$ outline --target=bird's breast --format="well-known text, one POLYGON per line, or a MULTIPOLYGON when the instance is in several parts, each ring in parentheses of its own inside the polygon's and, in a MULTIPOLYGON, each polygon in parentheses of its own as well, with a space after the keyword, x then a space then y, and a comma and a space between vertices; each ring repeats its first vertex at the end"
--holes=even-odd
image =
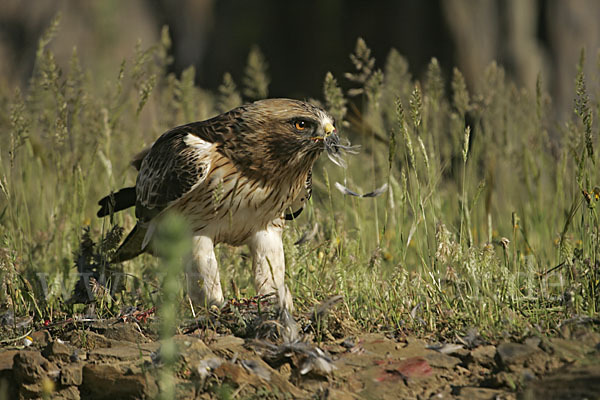
POLYGON ((195 234, 202 234, 211 237, 215 243, 223 242, 235 245, 243 244, 256 232, 265 228, 276 219, 280 218, 299 193, 304 182, 299 174, 290 174, 289 179, 270 179, 266 177, 258 179, 245 175, 229 162, 222 159, 215 163, 211 169, 204 183, 198 187, 183 199, 178 208, 183 215, 188 219, 195 234))

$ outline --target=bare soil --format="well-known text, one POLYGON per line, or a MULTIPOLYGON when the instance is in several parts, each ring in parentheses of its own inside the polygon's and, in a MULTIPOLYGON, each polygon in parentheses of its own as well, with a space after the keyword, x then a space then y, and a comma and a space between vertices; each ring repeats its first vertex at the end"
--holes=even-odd
MULTIPOLYGON (((460 340, 456 343, 430 343, 414 337, 391 337, 381 333, 352 335, 316 343, 307 336, 295 345, 286 347, 274 339, 244 338, 204 327, 184 330, 174 338, 178 351, 176 371, 177 397, 187 399, 239 398, 300 399, 316 398, 339 399, 600 399, 600 335, 590 329, 566 330, 562 338, 530 337, 519 343, 512 341, 493 343, 460 340)), ((153 316, 88 323, 67 323, 38 330, 0 349, 0 398, 105 399, 124 399, 155 398, 159 392, 160 345, 152 333, 153 316)))

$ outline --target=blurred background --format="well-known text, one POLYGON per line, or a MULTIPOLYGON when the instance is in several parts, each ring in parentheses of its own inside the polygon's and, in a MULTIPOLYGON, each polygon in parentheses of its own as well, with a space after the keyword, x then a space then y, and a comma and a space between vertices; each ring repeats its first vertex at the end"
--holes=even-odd
POLYGON ((230 0, 88 0, 3 0, 0 9, 0 80, 10 84, 24 84, 31 75, 38 39, 58 12, 62 13, 60 32, 50 46, 57 56, 59 64, 66 65, 75 45, 85 68, 90 68, 101 86, 102 80, 116 77, 121 60, 131 55, 138 39, 145 47, 157 42, 163 25, 169 26, 173 43, 171 72, 178 74, 191 64, 196 67, 196 84, 208 89, 216 89, 222 81, 224 72, 230 72, 237 83, 241 81, 249 50, 254 44, 259 47, 268 62, 271 81, 269 96, 282 96, 298 98, 321 97, 322 82, 327 70, 339 78, 352 68, 348 55, 353 51, 357 37, 363 37, 382 68, 388 51, 394 47, 409 61, 411 74, 419 79, 432 56, 438 58, 447 79, 455 65, 463 72, 469 88, 475 90, 485 67, 495 59, 517 83, 533 92, 538 72, 542 73, 545 88, 553 98, 555 111, 563 118, 571 112, 576 65, 581 47, 585 46, 588 54, 586 65, 587 70, 597 68, 597 50, 600 46, 600 2, 593 0, 411 0, 397 1, 329 0, 281 1, 277 0, 236 1, 230 0))

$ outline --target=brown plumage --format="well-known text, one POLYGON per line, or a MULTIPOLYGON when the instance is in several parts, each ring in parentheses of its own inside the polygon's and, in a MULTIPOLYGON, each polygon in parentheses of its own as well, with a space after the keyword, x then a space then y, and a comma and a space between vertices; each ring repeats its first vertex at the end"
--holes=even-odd
POLYGON ((281 237, 284 220, 296 218, 311 193, 311 169, 318 156, 325 150, 333 161, 339 164, 339 142, 332 117, 320 108, 304 102, 286 99, 268 99, 242 106, 208 120, 179 126, 164 133, 151 147, 138 155, 133 163, 139 170, 135 188, 126 188, 104 198, 99 203, 101 208, 97 216, 103 216, 135 205, 137 224, 116 253, 113 261, 124 261, 148 250, 156 223, 166 210, 174 210, 184 215, 189 222, 194 233, 194 258, 203 281, 203 292, 206 301, 219 303, 223 299, 212 247, 221 241, 233 245, 248 244, 254 257, 255 284, 259 293, 267 293, 276 290, 282 295, 284 270, 281 237))

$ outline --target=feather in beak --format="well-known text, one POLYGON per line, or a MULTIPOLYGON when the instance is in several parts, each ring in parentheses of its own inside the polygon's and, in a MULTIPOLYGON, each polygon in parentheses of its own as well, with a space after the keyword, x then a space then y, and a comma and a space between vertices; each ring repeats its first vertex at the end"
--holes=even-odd
POLYGON ((342 144, 336 130, 334 129, 330 134, 325 136, 324 140, 325 147, 327 154, 328 158, 335 164, 341 167, 346 168, 346 163, 342 155, 346 153, 351 154, 357 154, 359 146, 352 146, 348 140, 346 139, 344 144, 342 144))

